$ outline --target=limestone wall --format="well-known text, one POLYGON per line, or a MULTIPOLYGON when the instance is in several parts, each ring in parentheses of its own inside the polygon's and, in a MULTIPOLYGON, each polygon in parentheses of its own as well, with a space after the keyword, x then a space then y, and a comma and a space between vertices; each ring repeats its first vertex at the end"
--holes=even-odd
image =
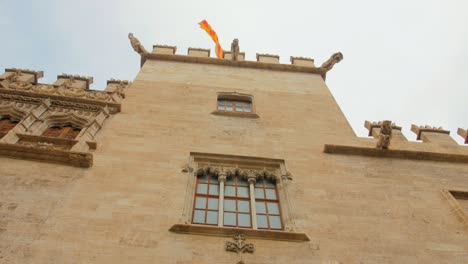
MULTIPOLYGON (((189 173, 183 172, 182 167, 189 162, 190 152, 197 152, 283 159, 293 178, 289 183, 289 197, 297 232, 307 233, 310 242, 295 242, 247 238, 255 247, 255 254, 244 254, 244 262, 252 263, 468 263, 468 246, 467 226, 454 211, 456 207, 445 196, 443 190, 454 188, 468 190, 468 164, 460 163, 323 153, 324 145, 329 144, 375 147, 375 139, 357 139, 319 74, 280 71, 147 59, 127 94, 120 113, 112 117, 101 130, 92 168, 74 168, 27 161, 0 158, 2 169, 1 181, 2 213, 9 204, 17 204, 15 211, 25 212, 12 217, 10 212, 0 227, 0 254, 19 263, 227 263, 238 263, 238 255, 225 251, 224 244, 231 237, 179 234, 168 231, 174 224, 182 223, 189 173), (215 115, 217 94, 221 92, 234 92, 252 95, 257 118, 215 115), (28 212, 39 219, 28 229, 15 228, 15 225, 28 225, 28 212), (32 182, 29 187, 23 187, 25 181, 32 182), (23 249, 10 252, 11 247, 23 249)), ((421 143, 412 143, 406 149, 417 150, 421 143)), ((453 152, 465 154, 465 149, 453 152)))

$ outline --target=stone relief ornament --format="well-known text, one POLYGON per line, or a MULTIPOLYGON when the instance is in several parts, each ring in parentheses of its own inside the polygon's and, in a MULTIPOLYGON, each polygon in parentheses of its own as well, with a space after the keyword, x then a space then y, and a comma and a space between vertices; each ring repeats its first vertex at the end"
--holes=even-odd
POLYGON ((328 60, 323 63, 320 67, 321 68, 325 69, 327 72, 331 70, 335 64, 340 62, 343 58, 343 56, 341 52, 336 52, 338 53, 334 53, 328 60))
POLYGON ((226 242, 225 246, 225 250, 228 251, 237 253, 240 259, 240 261, 236 263, 239 264, 243 264, 245 263, 242 258, 242 254, 245 253, 254 253, 255 249, 253 244, 251 243, 246 243, 245 240, 246 240, 244 235, 240 233, 234 235, 234 242, 228 241, 226 242))
POLYGON ((147 54, 148 53, 146 49, 144 47, 136 37, 134 37, 133 33, 129 33, 128 36, 129 39, 132 47, 134 50, 136 52, 141 55, 147 54))
POLYGON ((234 61, 238 61, 239 49, 239 44, 238 39, 234 39, 231 45, 231 54, 232 58, 230 58, 234 61))
POLYGON ((377 148, 382 149, 388 149, 389 147, 392 135, 392 122, 388 120, 384 120, 381 125, 380 132, 377 144, 377 148))

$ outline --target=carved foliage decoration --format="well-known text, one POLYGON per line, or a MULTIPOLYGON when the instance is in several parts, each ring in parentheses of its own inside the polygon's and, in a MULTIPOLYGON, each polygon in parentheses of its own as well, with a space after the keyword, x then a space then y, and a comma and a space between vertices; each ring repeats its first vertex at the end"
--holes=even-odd
POLYGON ((35 107, 35 106, 36 105, 19 102, 9 101, 0 100, 0 119, 7 117, 11 118, 15 121, 19 121, 30 111, 35 107))
POLYGON ((62 126, 67 125, 71 125, 75 127, 84 128, 90 124, 97 114, 97 112, 86 111, 80 110, 76 110, 64 108, 52 107, 41 119, 50 126, 55 125, 62 126))
POLYGON ((278 178, 274 172, 269 171, 265 169, 259 169, 243 168, 224 166, 213 166, 207 165, 197 169, 196 174, 197 176, 208 175, 219 176, 219 174, 223 174, 228 177, 232 177, 237 176, 243 179, 253 178, 258 179, 266 179, 276 181, 278 178))
POLYGON ((245 253, 254 253, 255 249, 254 245, 251 243, 246 243, 245 240, 245 235, 239 233, 234 235, 234 240, 233 242, 229 241, 226 242, 225 247, 226 251, 234 252, 238 254, 241 261, 237 262, 238 264, 245 263, 242 259, 242 254, 245 253))

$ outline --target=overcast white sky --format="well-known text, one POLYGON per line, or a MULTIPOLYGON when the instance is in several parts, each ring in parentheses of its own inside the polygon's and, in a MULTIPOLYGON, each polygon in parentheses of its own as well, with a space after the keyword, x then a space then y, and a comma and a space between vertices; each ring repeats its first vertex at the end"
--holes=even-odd
POLYGON ((150 51, 153 44, 176 45, 178 54, 186 54, 188 46, 215 49, 208 35, 196 25, 205 18, 217 32, 223 48, 229 50, 232 38, 239 38, 241 51, 245 51, 248 60, 255 60, 255 53, 279 54, 282 63, 289 63, 290 55, 312 57, 318 66, 337 50, 344 54, 344 60, 328 73, 327 84, 359 137, 366 136, 367 130, 363 126, 364 120, 375 121, 389 119, 402 126, 404 134, 410 139, 416 138, 410 130, 410 124, 441 126, 452 131, 451 135, 460 142, 461 138, 455 133, 458 127, 468 128, 468 0, 407 0, 379 1, 375 0, 279 1, 248 0, 228 1, 215 0, 205 1, 166 1, 82 0, 78 1, 56 0, 0 0, 0 70, 10 67, 44 70, 43 83, 53 83, 59 73, 67 73, 94 76, 93 89, 104 89, 106 79, 114 78, 133 80, 139 69, 139 57, 132 49, 127 38, 128 32, 133 32, 150 51))

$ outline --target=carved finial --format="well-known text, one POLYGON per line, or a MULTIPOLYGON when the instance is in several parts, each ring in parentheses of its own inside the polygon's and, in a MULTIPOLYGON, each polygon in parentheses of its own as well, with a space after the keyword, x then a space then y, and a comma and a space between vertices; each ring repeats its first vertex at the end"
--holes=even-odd
POLYGON ((136 52, 141 55, 147 54, 148 53, 146 49, 144 47, 136 37, 134 37, 133 33, 129 33, 128 36, 128 37, 133 48, 135 52, 136 52))
POLYGON ((193 170, 193 168, 188 164, 184 164, 181 169, 181 171, 185 173, 192 172, 193 170))
POLYGON ((234 61, 238 61, 239 49, 239 44, 238 39, 234 39, 231 45, 231 57, 232 55, 231 59, 234 61))
POLYGON ((381 125, 379 137, 377 144, 377 148, 382 149, 388 149, 389 147, 392 135, 392 122, 388 120, 386 120, 381 123, 381 125))
POLYGON ((326 72, 330 71, 336 63, 339 63, 343 58, 343 56, 341 52, 336 52, 338 53, 335 53, 326 61, 319 67, 322 68, 326 70, 326 72))

